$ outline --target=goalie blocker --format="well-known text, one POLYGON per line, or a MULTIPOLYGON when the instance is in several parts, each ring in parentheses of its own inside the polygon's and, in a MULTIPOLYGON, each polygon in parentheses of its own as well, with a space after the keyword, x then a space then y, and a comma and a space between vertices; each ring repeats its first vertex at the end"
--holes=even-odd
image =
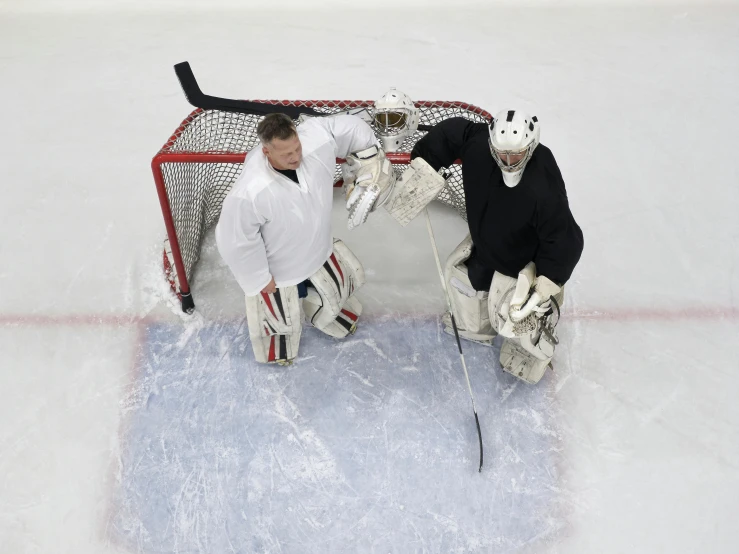
POLYGON ((306 297, 300 300, 297 286, 279 287, 275 293, 263 293, 246 297, 246 311, 249 334, 256 360, 261 363, 276 363, 288 366, 297 356, 301 337, 303 316, 312 325, 328 335, 337 338, 343 338, 355 332, 358 319, 362 312, 362 305, 353 295, 365 282, 364 268, 356 257, 342 241, 335 239, 332 253, 320 269, 310 277, 306 297))
POLYGON ((432 201, 438 196, 447 181, 429 165, 423 158, 417 157, 411 163, 393 188, 385 204, 385 208, 390 215, 404 227, 411 221, 432 201))

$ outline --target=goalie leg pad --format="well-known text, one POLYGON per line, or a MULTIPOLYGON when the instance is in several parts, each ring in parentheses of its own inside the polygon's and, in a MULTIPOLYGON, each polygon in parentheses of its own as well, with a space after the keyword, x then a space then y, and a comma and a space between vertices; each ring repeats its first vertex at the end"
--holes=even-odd
MULTIPOLYGON (((485 344, 490 345, 496 334, 491 325, 488 310, 488 291, 476 291, 470 282, 464 261, 468 259, 472 250, 472 241, 469 234, 451 254, 445 263, 445 277, 455 319, 460 337, 485 344)), ((447 311, 442 318, 446 332, 453 334, 453 330, 450 315, 447 311)))
POLYGON ((362 305, 353 295, 366 281, 363 267, 357 258, 341 240, 335 240, 331 256, 317 272, 309 278, 312 286, 308 290, 308 296, 302 301, 306 318, 311 324, 328 335, 338 338, 343 338, 355 331, 358 319, 362 312, 362 305))
POLYGON ((354 297, 348 298, 344 305, 336 316, 331 313, 329 309, 324 309, 327 304, 315 288, 311 287, 308 291, 308 296, 303 299, 303 307, 307 321, 324 333, 332 337, 342 339, 356 331, 358 319, 362 312, 362 307, 360 302, 354 297))
POLYGON ((499 334, 506 336, 514 336, 511 329, 509 333, 509 328, 511 324, 508 317, 509 313, 510 302, 516 289, 517 279, 495 272, 491 283, 490 292, 488 299, 488 308, 493 329, 499 334))
POLYGON ((277 363, 281 365, 289 365, 298 353, 302 327, 301 309, 297 286, 278 288, 273 294, 261 293, 257 295, 246 297, 246 312, 249 334, 256 360, 261 363, 277 363))
MULTIPOLYGON (((535 355, 524 346, 525 339, 507 338, 504 339, 500 354, 500 363, 505 371, 530 384, 536 384, 541 379, 551 362, 551 356, 542 359, 535 355)), ((532 342, 528 341, 529 349, 532 342)))

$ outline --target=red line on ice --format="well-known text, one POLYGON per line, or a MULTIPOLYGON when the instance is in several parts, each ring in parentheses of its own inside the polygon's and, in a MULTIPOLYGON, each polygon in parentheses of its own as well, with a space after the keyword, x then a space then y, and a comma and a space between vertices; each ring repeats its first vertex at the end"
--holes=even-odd
MULTIPOLYGON (((618 322, 641 321, 659 321, 734 320, 739 319, 739 308, 686 307, 679 309, 642 308, 608 309, 576 309, 563 311, 563 321, 611 321, 618 322)), ((71 314, 63 315, 20 314, 0 314, 0 326, 10 327, 17 326, 120 326, 161 323, 169 320, 129 315, 71 314)), ((408 314, 408 316, 423 319, 438 315, 436 314, 408 314)), ((239 321, 240 317, 233 320, 239 321)))

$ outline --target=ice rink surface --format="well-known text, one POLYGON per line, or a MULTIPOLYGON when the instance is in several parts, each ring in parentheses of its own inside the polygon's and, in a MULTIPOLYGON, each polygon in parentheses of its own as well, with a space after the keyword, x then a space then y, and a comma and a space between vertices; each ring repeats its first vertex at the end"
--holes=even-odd
MULTIPOLYGON (((736 6, 710 7, 407 10, 380 11, 149 10, 15 13, 10 2, 0 5, 0 99, 5 107, 0 142, 3 196, 0 222, 0 551, 11 553, 478 553, 734 553, 739 547, 735 517, 739 487, 739 303, 739 171, 735 153, 739 120, 739 11, 736 6), (515 106, 539 115, 543 143, 551 148, 565 177, 571 208, 585 235, 584 254, 569 284, 553 371, 533 388, 501 372, 495 348, 464 343, 485 444, 485 467, 478 473, 475 422, 453 340, 439 330, 444 302, 423 220, 400 230, 383 211, 350 234, 338 190, 333 213, 335 234, 353 249, 366 267, 369 282, 359 293, 366 310, 358 334, 341 343, 306 329, 299 362, 290 368, 255 365, 245 332, 242 296, 209 235, 193 283, 198 315, 181 317, 160 271, 163 224, 148 162, 189 111, 171 66, 188 59, 206 92, 230 98, 372 99, 394 85, 418 100, 461 100, 492 111, 515 106)), ((434 206, 431 212, 442 258, 465 236, 465 223, 448 207, 434 206)))

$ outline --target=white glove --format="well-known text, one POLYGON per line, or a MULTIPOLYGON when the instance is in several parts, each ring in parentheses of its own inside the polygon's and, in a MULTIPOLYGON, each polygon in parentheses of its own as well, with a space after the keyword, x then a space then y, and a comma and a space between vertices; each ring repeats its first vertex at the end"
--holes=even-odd
POLYGON ((348 227, 349 231, 365 222, 369 214, 386 201, 392 191, 396 178, 392 165, 387 159, 383 150, 374 145, 362 151, 351 153, 347 158, 344 170, 345 180, 346 207, 349 212, 348 227))

